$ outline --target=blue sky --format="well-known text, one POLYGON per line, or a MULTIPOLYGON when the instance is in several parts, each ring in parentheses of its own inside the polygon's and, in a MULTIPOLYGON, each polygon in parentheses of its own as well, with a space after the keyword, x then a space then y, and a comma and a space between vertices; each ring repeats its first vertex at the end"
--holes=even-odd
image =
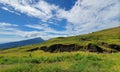
POLYGON ((10 42, 12 41, 16 41, 33 38, 38 37, 40 37, 44 39, 48 39, 61 36, 67 37, 65 36, 70 36, 88 33, 95 31, 96 31, 109 28, 114 27, 120 26, 120 0, 77 0, 0 0, 0 43, 10 42))

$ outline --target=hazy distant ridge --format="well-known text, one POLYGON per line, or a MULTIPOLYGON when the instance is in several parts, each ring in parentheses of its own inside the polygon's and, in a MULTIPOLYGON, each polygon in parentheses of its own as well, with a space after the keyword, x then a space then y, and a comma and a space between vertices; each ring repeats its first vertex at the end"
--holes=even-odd
POLYGON ((45 41, 43 39, 39 37, 40 38, 37 38, 25 40, 15 42, 11 42, 2 44, 0 44, 0 49, 3 48, 8 48, 21 46, 33 44, 35 44, 40 43, 45 41))

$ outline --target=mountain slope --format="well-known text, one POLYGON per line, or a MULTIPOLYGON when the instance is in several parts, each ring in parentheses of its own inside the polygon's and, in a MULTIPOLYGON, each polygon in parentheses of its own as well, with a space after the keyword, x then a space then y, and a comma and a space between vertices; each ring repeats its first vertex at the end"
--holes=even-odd
POLYGON ((119 50, 120 49, 119 44, 120 46, 120 27, 116 27, 118 28, 113 28, 96 32, 88 34, 75 36, 69 37, 62 37, 54 38, 50 40, 43 42, 44 43, 30 45, 13 48, 8 49, 0 50, 0 72, 19 72, 17 71, 26 72, 40 72, 38 71, 45 72, 86 72, 120 72, 120 54, 119 50), (118 52, 119 52, 119 53, 110 53, 111 51, 118 52), (67 51, 76 51, 74 52, 65 52, 67 51), (110 52, 108 53, 110 54, 102 53, 105 52, 110 52), (98 54, 94 52, 96 52, 101 52, 98 54), (116 47, 114 47, 115 45, 116 47), (115 48, 119 48, 117 49, 115 48), (91 52, 88 52, 89 51, 91 52), (56 52, 58 53, 55 53, 56 52), (95 53, 92 53, 93 52, 95 53))
POLYGON ((67 52, 72 51, 76 51, 80 50, 83 51, 98 52, 102 53, 105 52, 105 53, 118 52, 120 51, 120 27, 115 27, 117 28, 112 28, 100 31, 94 32, 87 34, 75 36, 69 37, 61 37, 55 38, 45 42, 45 44, 44 42, 40 48, 39 46, 39 49, 50 52, 60 52, 69 51, 67 52))
POLYGON ((22 41, 12 42, 1 44, 0 45, 1 50, 3 48, 8 48, 21 46, 33 44, 35 44, 40 43, 45 41, 41 38, 35 38, 33 39, 24 40, 22 41))
POLYGON ((25 46, 20 47, 15 49, 15 48, 13 49, 9 49, 5 51, 7 52, 22 51, 24 51, 29 52, 42 50, 46 52, 64 52, 79 51, 87 51, 91 52, 106 53, 119 52, 120 50, 120 27, 115 27, 117 28, 112 28, 100 31, 94 32, 87 34, 75 36, 67 37, 59 37, 51 39, 40 44, 37 44, 25 46))

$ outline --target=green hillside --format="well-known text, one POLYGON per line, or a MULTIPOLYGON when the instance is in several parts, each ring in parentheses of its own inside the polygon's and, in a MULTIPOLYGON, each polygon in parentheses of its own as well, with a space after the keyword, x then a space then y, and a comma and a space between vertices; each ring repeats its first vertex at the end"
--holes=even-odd
POLYGON ((76 36, 68 37, 60 37, 49 40, 46 42, 40 45, 45 46, 49 49, 49 46, 56 45, 60 44, 65 45, 75 44, 77 46, 81 46, 81 49, 85 51, 88 50, 87 46, 91 44, 91 46, 95 47, 96 46, 102 49, 103 50, 105 50, 102 52, 111 52, 111 51, 115 52, 120 51, 120 27, 116 27, 118 28, 113 28, 100 31, 96 32, 93 32, 89 34, 80 35, 76 36))
POLYGON ((25 46, 14 48, 7 49, 3 50, 0 50, 0 72, 120 72, 120 52, 119 54, 120 48, 120 27, 115 27, 117 28, 112 28, 96 32, 94 32, 87 34, 75 36, 67 37, 60 37, 51 39, 43 43, 39 44, 25 46))

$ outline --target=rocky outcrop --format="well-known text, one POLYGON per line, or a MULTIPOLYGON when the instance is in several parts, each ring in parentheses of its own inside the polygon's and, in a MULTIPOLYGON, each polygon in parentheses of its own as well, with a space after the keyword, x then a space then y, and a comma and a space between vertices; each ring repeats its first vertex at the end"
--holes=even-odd
POLYGON ((104 42, 100 42, 100 46, 101 45, 105 47, 113 49, 117 51, 120 51, 120 45, 114 44, 109 44, 104 42))
POLYGON ((87 50, 90 52, 95 52, 102 53, 103 51, 103 49, 96 45, 91 43, 89 43, 87 47, 87 50))
POLYGON ((111 44, 107 46, 110 46, 108 47, 114 49, 118 51, 120 51, 120 45, 112 44, 111 44))
POLYGON ((47 53, 47 51, 50 52, 66 52, 77 51, 83 48, 83 46, 79 46, 75 44, 66 45, 60 44, 56 44, 52 45, 48 47, 44 46, 39 49, 46 51, 47 53))
POLYGON ((30 52, 38 50, 40 48, 36 47, 38 48, 34 48, 26 51, 30 52))
POLYGON ((86 46, 81 46, 74 44, 67 45, 59 44, 55 44, 48 47, 44 46, 40 48, 42 50, 46 52, 53 52, 51 53, 56 52, 66 52, 77 51, 81 50, 79 51, 84 51, 95 52, 102 53, 103 51, 103 49, 96 45, 89 43, 91 44, 89 44, 86 46))
POLYGON ((109 44, 102 42, 98 44, 89 43, 88 45, 84 46, 80 46, 76 44, 71 44, 67 45, 61 44, 55 44, 48 46, 50 47, 44 46, 35 48, 28 50, 26 50, 30 52, 38 50, 42 50, 46 52, 52 52, 50 53, 59 52, 66 52, 79 51, 86 51, 93 52, 102 53, 106 53, 119 52, 120 50, 120 45, 113 44, 109 44), (101 46, 105 47, 106 48, 101 48, 101 46), (112 49, 110 50, 106 49, 108 48, 112 49))

